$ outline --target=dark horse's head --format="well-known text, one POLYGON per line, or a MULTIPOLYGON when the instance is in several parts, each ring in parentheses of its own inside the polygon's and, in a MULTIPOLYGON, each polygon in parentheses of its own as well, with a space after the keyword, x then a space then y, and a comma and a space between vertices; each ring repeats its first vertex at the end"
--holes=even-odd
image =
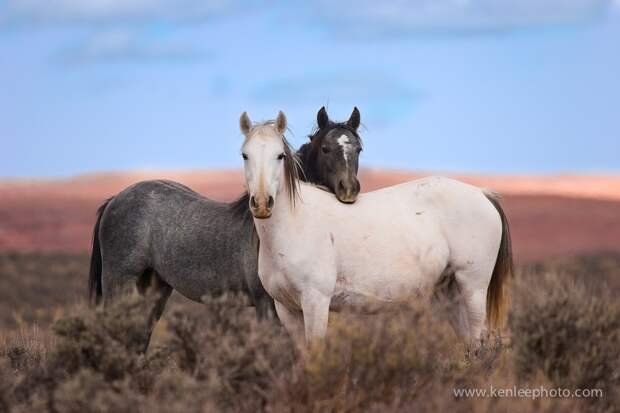
POLYGON ((299 149, 298 154, 302 161, 307 181, 317 184, 326 185, 342 203, 355 203, 360 190, 360 184, 357 177, 359 156, 362 149, 362 143, 357 131, 360 124, 360 113, 356 106, 347 122, 338 123, 331 121, 324 106, 317 112, 317 127, 313 134, 309 136, 310 140, 299 149))

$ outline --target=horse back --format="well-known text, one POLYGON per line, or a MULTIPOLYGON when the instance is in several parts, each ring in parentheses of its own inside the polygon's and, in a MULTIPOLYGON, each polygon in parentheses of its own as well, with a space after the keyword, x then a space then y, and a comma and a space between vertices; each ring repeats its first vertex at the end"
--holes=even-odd
POLYGON ((256 274, 257 248, 252 238, 252 220, 245 220, 233 211, 229 204, 213 201, 176 182, 159 180, 140 182, 127 188, 116 196, 108 205, 102 217, 100 233, 103 263, 114 271, 129 274, 135 274, 148 269, 153 269, 170 285, 188 298, 199 301, 204 294, 219 294, 229 290, 244 291, 248 289, 246 279, 256 274))

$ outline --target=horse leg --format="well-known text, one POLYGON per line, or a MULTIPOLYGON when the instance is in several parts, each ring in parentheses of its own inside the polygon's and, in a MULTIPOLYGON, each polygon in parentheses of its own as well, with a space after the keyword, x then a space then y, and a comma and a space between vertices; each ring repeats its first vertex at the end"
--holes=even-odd
POLYGON ((469 317, 463 299, 463 294, 459 285, 455 277, 455 272, 448 266, 444 271, 440 279, 436 285, 433 292, 432 301, 433 307, 438 311, 440 318, 445 318, 449 323, 460 338, 466 340, 469 335, 469 317))
POLYGON ((266 295, 257 299, 255 302, 257 316, 259 320, 277 320, 278 317, 276 311, 274 301, 270 296, 266 295))
POLYGON ((316 341, 322 341, 325 337, 327 330, 331 297, 325 295, 317 291, 310 291, 303 294, 301 300, 305 330, 306 343, 309 345, 316 341))
POLYGON ((161 317, 168 299, 173 291, 172 287, 162 279, 156 271, 152 270, 143 274, 137 285, 138 292, 143 296, 147 294, 152 294, 152 300, 147 300, 147 305, 151 306, 147 310, 147 317, 144 335, 145 339, 143 348, 143 352, 146 353, 154 327, 161 317))
POLYGON ((277 319, 277 315, 275 307, 274 301, 268 293, 264 289, 260 281, 251 291, 251 298, 255 307, 256 312, 259 320, 268 320, 277 319))
POLYGON ((486 277, 486 283, 480 275, 480 272, 469 269, 467 270, 460 270, 456 272, 455 276, 460 288, 461 295, 458 307, 460 311, 460 319, 467 320, 466 336, 472 343, 480 339, 485 326, 486 318, 486 302, 487 288, 490 277, 486 277))
POLYGON ((148 347, 154 326, 162 315, 166 303, 172 292, 172 287, 164 281, 159 276, 155 271, 148 269, 138 275, 120 276, 104 269, 102 276, 103 301, 104 307, 108 307, 114 304, 120 298, 125 295, 138 292, 143 299, 146 306, 145 322, 141 340, 142 344, 141 352, 145 353, 148 347), (146 294, 153 294, 152 298, 147 299, 146 294))
POLYGON ((280 320, 289 334, 298 344, 302 342, 304 323, 303 318, 301 312, 297 311, 291 310, 286 307, 281 303, 276 300, 274 300, 276 312, 280 320))

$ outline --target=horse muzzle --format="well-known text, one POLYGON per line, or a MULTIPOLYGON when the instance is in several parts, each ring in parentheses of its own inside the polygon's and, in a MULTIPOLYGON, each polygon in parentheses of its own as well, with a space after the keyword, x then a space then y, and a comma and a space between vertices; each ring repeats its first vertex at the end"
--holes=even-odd
POLYGON ((354 178, 355 179, 349 180, 345 179, 339 180, 336 186, 335 190, 335 194, 337 198, 340 202, 347 203, 354 203, 357 199, 358 195, 360 191, 360 184, 358 180, 354 178))
POLYGON ((272 216, 272 210, 275 202, 273 196, 259 195, 252 195, 250 198, 250 209, 254 217, 258 219, 266 219, 272 216))

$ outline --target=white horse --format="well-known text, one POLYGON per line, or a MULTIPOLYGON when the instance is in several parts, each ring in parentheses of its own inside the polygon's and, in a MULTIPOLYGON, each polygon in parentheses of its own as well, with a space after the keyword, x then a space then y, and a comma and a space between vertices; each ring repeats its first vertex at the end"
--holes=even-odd
MULTIPOLYGON (((486 320, 489 328, 495 328, 503 314, 503 284, 512 271, 512 261, 509 230, 505 216, 494 194, 473 186, 443 177, 424 178, 360 195, 356 203, 348 205, 338 202, 333 195, 313 185, 298 181, 297 162, 284 137, 286 118, 281 111, 275 121, 253 125, 244 111, 240 120, 240 128, 245 137, 242 149, 246 182, 250 197, 250 205, 260 242, 258 271, 263 286, 274 299, 278 316, 291 333, 298 334, 305 330, 306 340, 322 339, 326 334, 329 312, 369 305, 379 309, 404 300, 427 288, 432 289, 447 278, 456 282, 460 297, 456 304, 458 315, 453 325, 460 336, 471 340, 479 338, 486 320)), ((347 159, 349 148, 343 137, 342 154, 347 159)))

